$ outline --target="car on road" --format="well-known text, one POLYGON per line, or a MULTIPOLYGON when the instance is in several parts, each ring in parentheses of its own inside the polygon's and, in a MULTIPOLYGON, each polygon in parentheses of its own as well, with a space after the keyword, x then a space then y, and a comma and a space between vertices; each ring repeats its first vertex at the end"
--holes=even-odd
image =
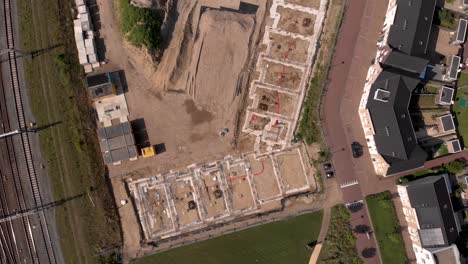
POLYGON ((363 153, 361 144, 357 142, 353 142, 351 145, 352 152, 353 158, 359 158, 363 153))

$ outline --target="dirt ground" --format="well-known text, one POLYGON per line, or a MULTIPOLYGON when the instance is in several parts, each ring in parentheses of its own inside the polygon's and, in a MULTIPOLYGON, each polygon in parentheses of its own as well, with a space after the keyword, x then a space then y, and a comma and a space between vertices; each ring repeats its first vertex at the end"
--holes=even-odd
MULTIPOLYGON (((171 225, 164 216, 170 217, 177 228, 191 229, 191 224, 201 225, 229 214, 245 210, 250 214, 261 207, 262 211, 281 205, 277 200, 286 193, 291 194, 314 174, 308 169, 299 169, 303 161, 297 152, 274 157, 288 168, 279 170, 270 157, 262 162, 249 158, 251 169, 242 164, 227 168, 224 175, 192 171, 187 181, 183 170, 197 167, 201 163, 204 171, 209 164, 203 162, 215 161, 219 162, 229 155, 237 157, 253 149, 255 137, 244 134, 238 135, 238 146, 232 143, 237 136, 234 132, 245 116, 244 109, 249 104, 244 102, 251 81, 258 78, 258 71, 253 70, 257 62, 258 48, 266 23, 272 23, 266 17, 270 10, 266 0, 250 0, 242 1, 259 5, 255 14, 248 10, 234 11, 239 6, 240 1, 202 0, 177 0, 167 24, 163 29, 167 47, 158 65, 154 66, 149 54, 128 44, 120 35, 115 1, 98 0, 100 19, 100 36, 104 39, 106 64, 100 71, 124 70, 128 89, 125 94, 131 121, 139 124, 138 138, 156 147, 158 155, 109 167, 116 200, 130 200, 121 179, 137 179, 155 176, 159 179, 161 173, 179 175, 174 178, 163 176, 166 180, 160 192, 151 191, 153 196, 143 208, 154 208, 170 202, 169 210, 155 210, 150 217, 156 220, 153 227, 157 230, 171 225), (163 189, 174 197, 162 200, 163 189), (226 127, 226 136, 220 136, 219 132, 226 127), (280 180, 276 174, 283 174, 284 178, 280 180), (221 5, 230 9, 218 9, 221 5), (224 180, 229 187, 222 186, 224 180), (248 170, 249 176, 243 177, 248 170)), ((257 88, 257 92, 265 93, 270 115, 277 112, 288 120, 294 117, 303 88, 299 87, 305 71, 288 65, 297 65, 308 62, 310 42, 303 40, 314 33, 316 15, 280 6, 278 10, 282 15, 276 33, 271 33, 273 44, 269 58, 271 66, 266 72, 267 81, 285 88, 280 91, 268 90, 266 86, 257 88), (294 62, 294 64, 282 65, 278 61, 294 62), (305 35, 296 38, 292 33, 305 35), (278 30, 290 31, 283 35, 278 30)), ((120 208, 126 251, 130 258, 141 254, 140 242, 141 234, 132 203, 120 208)), ((273 124, 270 117, 255 114, 249 126, 258 131, 268 124, 270 130, 265 132, 265 140, 270 141, 284 140, 291 124, 278 120, 273 124)), ((292 4, 314 7, 321 1, 290 0, 292 4)))
POLYGON ((253 178, 258 198, 261 201, 270 199, 281 194, 279 185, 276 175, 275 177, 272 161, 270 157, 263 159, 257 160, 252 155, 248 157, 254 177, 253 178))
POLYGON ((285 2, 287 3, 294 4, 302 6, 311 8, 318 9, 320 5, 320 0, 286 0, 285 2))
POLYGON ((306 62, 307 58, 308 50, 309 46, 309 42, 305 40, 283 35, 271 33, 270 38, 272 42, 272 47, 269 55, 274 59, 304 63, 306 62))
POLYGON ((299 90, 299 84, 301 80, 303 73, 302 71, 296 68, 290 66, 278 64, 270 61, 264 61, 263 63, 267 65, 266 75, 265 79, 265 83, 279 86, 293 90, 299 90))
POLYGON ((279 21, 278 28, 286 31, 303 35, 311 35, 314 33, 315 19, 315 15, 308 13, 302 12, 297 10, 286 8, 279 6, 277 9, 281 16, 279 21))
POLYGON ((303 187, 308 185, 305 176, 304 178, 305 173, 298 150, 287 151, 276 156, 276 159, 278 163, 278 167, 280 168, 280 174, 282 179, 284 183, 284 187, 286 192, 303 187))
POLYGON ((260 111, 265 111, 277 114, 288 117, 292 117, 298 100, 292 95, 280 92, 262 88, 258 88, 257 93, 259 96, 259 102, 257 106, 260 111))
MULTIPOLYGON (((177 1, 178 20, 172 21, 174 28, 171 39, 160 63, 156 68, 152 66, 150 56, 143 51, 132 47, 122 39, 119 29, 115 2, 98 1, 101 24, 100 33, 105 42, 105 56, 109 63, 100 70, 123 69, 125 74, 128 90, 125 94, 130 112, 129 120, 138 119, 146 132, 145 141, 161 150, 160 154, 153 158, 139 159, 134 162, 125 162, 116 169, 110 167, 111 173, 124 175, 128 172, 142 170, 152 173, 157 173, 199 162, 222 157, 230 153, 239 153, 232 145, 242 95, 247 89, 248 63, 252 60, 250 51, 254 50, 266 10, 265 5, 266 0, 250 1, 259 5, 256 15, 223 10, 207 9, 203 12, 198 1, 177 1), (224 137, 220 137, 219 132, 226 127, 229 131, 224 137)), ((219 1, 200 1, 207 5, 217 5, 219 1)))

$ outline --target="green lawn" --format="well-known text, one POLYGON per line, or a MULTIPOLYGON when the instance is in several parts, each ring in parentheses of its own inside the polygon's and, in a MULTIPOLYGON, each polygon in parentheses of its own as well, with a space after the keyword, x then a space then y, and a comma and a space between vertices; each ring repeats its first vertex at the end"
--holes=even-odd
POLYGON ((465 100, 468 105, 468 74, 462 72, 458 81, 458 87, 457 92, 455 98, 455 102, 453 106, 453 112, 455 113, 458 124, 458 130, 463 140, 465 147, 468 147, 468 107, 464 107, 460 105, 460 100, 465 100))
POLYGON ((459 86, 457 87, 462 87, 468 85, 468 73, 462 73, 464 72, 460 73, 460 77, 459 77, 457 85, 459 86))
MULTIPOLYGON (((325 264, 358 264, 363 262, 359 257, 356 250, 356 239, 352 231, 349 226, 350 214, 344 205, 338 205, 332 208, 332 212, 329 229, 319 257, 318 263, 325 264)), ((297 263, 295 262, 287 262, 290 263, 297 263)))
POLYGON ((378 242, 382 260, 384 264, 389 263, 407 263, 408 261, 402 236, 400 232, 400 226, 390 192, 386 191, 378 194, 367 196, 366 200, 376 236, 378 242))
POLYGON ((266 224, 230 234, 174 249, 154 255, 135 261, 138 264, 151 264, 155 263, 162 264, 215 264, 264 263, 268 264, 301 263, 308 263, 312 251, 307 248, 307 244, 316 240, 320 232, 322 216, 322 211, 316 212, 295 217, 287 220, 266 224))
POLYGON ((419 108, 437 108, 436 101, 436 95, 415 95, 414 97, 417 101, 419 108))

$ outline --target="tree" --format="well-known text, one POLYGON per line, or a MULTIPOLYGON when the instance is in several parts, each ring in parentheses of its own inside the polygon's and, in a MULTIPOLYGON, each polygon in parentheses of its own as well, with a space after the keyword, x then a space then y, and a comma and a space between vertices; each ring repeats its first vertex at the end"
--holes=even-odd
POLYGON ((448 172, 454 174, 455 174, 459 173, 463 171, 465 166, 465 161, 463 160, 458 159, 449 163, 445 166, 448 172))
POLYGON ((362 257, 367 258, 371 258, 375 256, 376 254, 376 248, 366 248, 364 249, 363 249, 361 253, 362 257))
POLYGON ((366 225, 359 225, 355 226, 353 230, 355 233, 359 233, 363 234, 368 232, 370 231, 370 227, 366 225))

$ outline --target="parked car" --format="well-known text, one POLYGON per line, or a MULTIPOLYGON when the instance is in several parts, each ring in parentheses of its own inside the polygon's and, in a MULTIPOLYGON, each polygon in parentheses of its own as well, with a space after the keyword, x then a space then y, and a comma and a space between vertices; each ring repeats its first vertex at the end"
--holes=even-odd
POLYGON ((353 142, 351 145, 352 152, 353 158, 358 158, 363 155, 362 146, 357 142, 353 142))
POLYGON ((327 163, 323 163, 323 167, 324 171, 327 171, 332 169, 332 164, 328 162, 327 163))
POLYGON ((326 172, 326 177, 329 178, 333 178, 334 176, 334 172, 333 171, 330 171, 326 172))

